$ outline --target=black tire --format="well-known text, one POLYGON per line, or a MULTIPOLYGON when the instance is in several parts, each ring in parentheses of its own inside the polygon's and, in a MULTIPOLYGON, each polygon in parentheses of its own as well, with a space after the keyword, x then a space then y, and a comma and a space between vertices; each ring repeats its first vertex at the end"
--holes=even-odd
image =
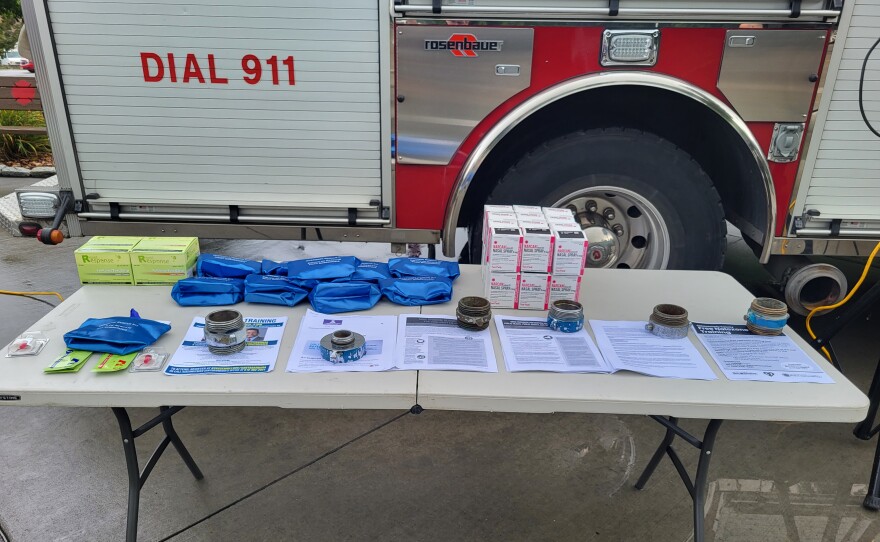
MULTIPOLYGON (((597 186, 615 186, 634 192, 653 204, 665 223, 669 234, 668 269, 718 269, 722 266, 726 244, 726 225, 720 198, 711 180, 689 154, 670 142, 653 134, 629 128, 609 128, 574 132, 550 141, 532 150, 507 171, 487 199, 486 204, 517 204, 549 206, 578 191, 597 186)), ((467 252, 472 261, 480 261, 482 215, 471 221, 467 252)))

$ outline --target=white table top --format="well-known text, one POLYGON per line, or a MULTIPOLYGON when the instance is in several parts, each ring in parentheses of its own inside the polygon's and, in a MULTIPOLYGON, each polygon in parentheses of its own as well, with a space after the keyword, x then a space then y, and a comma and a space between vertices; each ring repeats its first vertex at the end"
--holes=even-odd
MULTIPOLYGON (((28 329, 44 331, 51 340, 38 356, 5 358, 5 347, 0 355, 0 396, 10 394, 22 396, 20 401, 0 401, 0 405, 100 406, 147 407, 166 405, 189 406, 273 406, 294 408, 407 409, 416 404, 416 371, 400 371, 381 373, 286 373, 286 366, 301 320, 309 306, 306 301, 293 308, 264 304, 242 303, 234 307, 247 317, 266 317, 287 316, 288 320, 275 369, 270 373, 170 376, 157 372, 92 373, 95 360, 90 359, 79 372, 68 374, 44 374, 43 369, 64 352, 63 334, 78 327, 85 319, 128 315, 131 308, 135 308, 143 318, 171 321, 172 329, 155 343, 173 355, 195 316, 203 316, 219 307, 180 307, 170 297, 170 287, 155 286, 86 285, 28 329)), ((413 307, 401 307, 382 300, 369 314, 386 314, 412 313, 413 307)))
MULTIPOLYGON (((62 334, 79 326, 87 318, 125 315, 135 307, 143 317, 171 321, 172 329, 155 344, 174 353, 194 316, 208 314, 214 307, 179 307, 169 298, 170 287, 85 286, 29 329, 45 331, 51 341, 38 357, 0 358, 0 396, 19 395, 21 400, 0 400, 0 405, 111 406, 138 407, 169 405, 196 406, 273 406, 295 408, 408 408, 417 403, 432 409, 526 412, 579 412, 670 415, 682 417, 763 420, 855 422, 865 417, 868 399, 789 329, 785 330, 835 379, 835 385, 728 381, 695 338, 691 338, 720 378, 715 381, 663 379, 622 372, 614 375, 543 373, 507 373, 493 323, 499 369, 497 374, 442 371, 397 371, 378 373, 285 373, 286 364, 307 303, 293 308, 245 303, 235 307, 246 316, 288 316, 288 323, 274 372, 262 374, 167 376, 161 373, 92 373, 93 360, 75 374, 43 374, 43 369, 64 350, 62 334)), ((720 273, 678 271, 590 270, 584 276, 581 298, 588 318, 631 320, 644 320, 657 303, 675 303, 686 307, 694 321, 738 323, 753 297, 731 277, 720 273)), ((449 304, 422 307, 423 314, 454 314, 458 297, 481 294, 480 268, 462 265, 462 275, 455 283, 455 299, 449 304)), ((418 312, 418 308, 393 305, 383 299, 369 314, 397 314, 418 312)), ((545 312, 500 310, 496 313, 543 316, 545 312)))
MULTIPOLYGON (((507 373, 494 323, 491 327, 500 373, 480 373, 421 371, 419 378, 418 403, 427 409, 526 412, 577 412, 669 415, 678 417, 756 420, 854 422, 865 418, 868 398, 789 328, 785 331, 834 379, 835 384, 728 381, 691 331, 690 338, 719 378, 714 381, 666 379, 621 372, 615 374, 507 373)), ((584 306, 586 319, 621 320, 647 320, 654 306, 660 303, 673 303, 687 308, 691 321, 711 323, 741 323, 753 296, 730 276, 716 272, 623 270, 588 270, 584 273, 580 300, 584 306)), ((422 307, 422 314, 454 314, 458 298, 469 295, 483 295, 478 268, 469 268, 455 283, 455 298, 452 303, 422 307)), ((547 312, 533 311, 496 310, 494 314, 514 314, 524 316, 545 316, 547 312)))

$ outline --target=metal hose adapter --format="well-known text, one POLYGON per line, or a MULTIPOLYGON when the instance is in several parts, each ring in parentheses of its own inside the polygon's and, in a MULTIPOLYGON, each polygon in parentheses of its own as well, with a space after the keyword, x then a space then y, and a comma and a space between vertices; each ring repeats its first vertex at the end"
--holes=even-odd
POLYGON ((219 355, 226 355, 242 351, 246 345, 246 334, 243 316, 238 311, 225 309, 212 312, 205 317, 205 339, 210 352, 219 355))
POLYGON ((660 304, 655 306, 649 319, 649 323, 645 326, 646 330, 658 337, 672 339, 680 339, 687 336, 689 323, 687 310, 677 305, 671 304, 660 304))
POLYGON ((459 327, 471 331, 479 331, 487 329, 492 317, 490 302, 485 298, 474 296, 467 296, 460 300, 456 311, 457 323, 459 327))
POLYGON ((338 330, 323 337, 320 342, 319 347, 321 354, 324 359, 333 363, 344 363, 356 361, 362 358, 366 353, 366 341, 363 335, 347 330, 338 330))
POLYGON ((557 300, 552 303, 549 310, 547 324, 553 330, 568 333, 573 333, 582 330, 584 326, 584 314, 582 304, 576 301, 570 300, 557 300))
POLYGON ((752 333, 760 335, 781 335, 789 317, 788 310, 788 306, 783 302, 773 298, 761 297, 753 300, 745 316, 746 325, 752 333))

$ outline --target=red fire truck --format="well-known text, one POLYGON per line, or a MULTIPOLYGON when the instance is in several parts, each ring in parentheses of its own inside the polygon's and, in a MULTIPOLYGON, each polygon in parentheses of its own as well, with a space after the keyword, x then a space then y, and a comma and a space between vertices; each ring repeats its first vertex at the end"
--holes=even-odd
MULTIPOLYGON (((761 259, 787 278, 794 308, 836 298, 847 290, 842 273, 830 265, 808 265, 790 256, 818 254, 865 255, 880 237, 880 141, 870 130, 871 118, 880 117, 880 62, 865 62, 880 31, 880 0, 651 0, 150 0, 47 0, 23 5, 61 187, 51 208, 66 213, 70 234, 174 234, 229 238, 316 239, 442 244, 446 256, 456 255, 456 236, 470 235, 462 257, 477 258, 482 205, 516 203, 571 207, 590 238, 590 267, 718 269, 725 255, 726 221, 736 225, 761 259), (828 63, 826 57, 834 30, 838 36, 828 63)), ((24 190, 18 197, 25 216, 46 216, 45 201, 24 190)))

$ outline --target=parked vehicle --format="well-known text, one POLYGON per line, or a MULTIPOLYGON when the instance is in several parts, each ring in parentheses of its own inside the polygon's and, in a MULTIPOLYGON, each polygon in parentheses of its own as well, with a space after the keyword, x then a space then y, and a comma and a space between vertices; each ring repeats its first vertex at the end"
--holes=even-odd
POLYGON ((31 73, 35 73, 35 69, 33 60, 29 60, 21 66, 24 69, 30 72, 31 73))
POLYGON ((22 66, 30 61, 19 54, 17 50, 9 50, 4 53, 0 58, 0 65, 5 66, 22 66))
MULTIPOLYGON (((443 244, 444 253, 455 256, 458 226, 470 230, 466 259, 478 259, 483 204, 521 203, 571 207, 589 236, 591 267, 718 269, 725 255, 726 220, 736 224, 761 260, 795 286, 793 298, 805 305, 832 300, 847 290, 842 273, 789 258, 813 253, 865 256, 880 237, 880 143, 859 118, 857 88, 861 63, 880 24, 880 0, 841 3, 837 0, 705 1, 661 0, 335 0, 331 8, 310 0, 225 1, 220 8, 207 0, 149 3, 120 0, 104 10, 85 0, 48 1, 23 5, 40 84, 47 84, 46 114, 61 186, 71 201, 71 234, 174 234, 210 237, 349 240, 443 244), (839 30, 813 132, 809 130, 831 32, 839 30)), ((864 102, 871 118, 880 107, 880 63, 868 64, 864 102)))

